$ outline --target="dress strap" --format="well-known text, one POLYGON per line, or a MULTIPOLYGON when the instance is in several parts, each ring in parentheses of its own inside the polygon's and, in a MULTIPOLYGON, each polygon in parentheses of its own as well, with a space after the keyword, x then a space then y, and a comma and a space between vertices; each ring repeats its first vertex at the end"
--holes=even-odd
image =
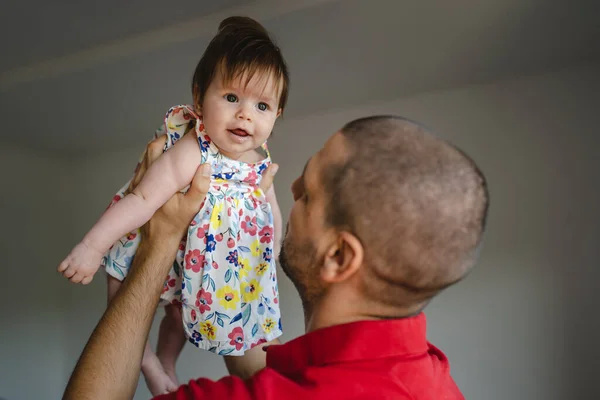
POLYGON ((268 148, 267 141, 265 141, 262 146, 261 146, 266 153, 268 159, 271 159, 271 156, 268 148))

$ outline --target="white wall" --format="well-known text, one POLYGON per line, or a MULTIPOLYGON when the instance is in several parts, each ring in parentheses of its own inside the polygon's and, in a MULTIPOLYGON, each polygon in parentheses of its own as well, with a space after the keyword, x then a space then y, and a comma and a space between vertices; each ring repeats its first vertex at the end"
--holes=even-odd
POLYGON ((1 173, 0 198, 0 210, 1 232, 0 245, 2 280, 1 288, 0 317, 2 324, 0 331, 0 398, 13 399, 57 399, 62 396, 66 375, 65 349, 70 337, 66 324, 69 300, 65 290, 66 284, 58 278, 55 269, 66 247, 64 238, 72 237, 71 218, 61 219, 69 210, 72 185, 71 172, 66 163, 49 156, 3 144, 0 150, 0 169, 1 173))
MULTIPOLYGON (((422 122, 472 155, 485 172, 491 185, 492 203, 488 235, 481 262, 468 279, 445 293, 428 307, 430 339, 450 357, 454 377, 468 399, 550 399, 583 398, 597 376, 599 353, 592 345, 600 332, 595 315, 593 293, 600 275, 596 270, 598 251, 594 247, 598 231, 599 203, 596 117, 600 87, 599 64, 506 82, 464 88, 281 121, 271 145, 273 156, 282 165, 276 182, 284 216, 292 205, 288 187, 301 170, 307 158, 323 144, 329 135, 353 118, 371 114, 396 113, 422 122)), ((6 298, 21 300, 2 305, 2 319, 12 324, 2 330, 2 354, 11 354, 15 362, 0 361, 0 395, 9 398, 59 398, 47 394, 65 386, 55 381, 67 377, 105 306, 105 285, 100 274, 89 287, 68 285, 53 275, 54 263, 93 223, 120 185, 127 180, 141 150, 141 146, 71 161, 71 168, 19 150, 2 150, 1 165, 13 173, 2 189, 17 187, 16 196, 0 211, 9 223, 2 233, 12 237, 1 241, 10 264, 17 264, 26 253, 33 266, 24 289, 11 284, 6 298), (32 223, 44 238, 38 253, 14 243, 13 234, 23 237, 32 223), (55 214, 46 200, 61 196, 61 190, 51 191, 58 183, 77 188, 77 193, 60 203, 61 215, 55 214), (44 197, 39 196, 23 182, 38 175, 37 169, 20 170, 19 165, 43 166, 44 197), (39 376, 47 387, 33 387, 23 377, 39 376), (73 228, 67 232, 60 225, 63 215, 73 228), (62 317, 67 319, 62 328, 53 324, 62 317), (57 226, 63 237, 56 238, 57 226)), ((186 346, 178 367, 183 381, 196 376, 221 377, 226 371, 220 359, 186 346)), ((285 341, 302 333, 302 314, 297 295, 289 281, 280 274, 285 341)), ((143 382, 139 387, 136 400, 149 397, 143 382)), ((157 338, 155 328, 150 339, 157 338)))

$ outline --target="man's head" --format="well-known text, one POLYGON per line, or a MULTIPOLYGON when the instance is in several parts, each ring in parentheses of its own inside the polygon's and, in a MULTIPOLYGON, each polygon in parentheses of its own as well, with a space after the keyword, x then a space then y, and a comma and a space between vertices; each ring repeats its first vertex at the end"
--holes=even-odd
POLYGON ((308 161, 302 176, 295 181, 292 188, 295 202, 291 212, 280 258, 282 267, 297 287, 308 313, 323 300, 336 296, 338 302, 363 314, 371 312, 373 317, 392 317, 420 311, 440 291, 463 278, 475 263, 484 230, 489 199, 485 178, 472 160, 455 147, 429 133, 416 123, 394 116, 378 116, 353 121, 331 137, 322 149, 308 161))

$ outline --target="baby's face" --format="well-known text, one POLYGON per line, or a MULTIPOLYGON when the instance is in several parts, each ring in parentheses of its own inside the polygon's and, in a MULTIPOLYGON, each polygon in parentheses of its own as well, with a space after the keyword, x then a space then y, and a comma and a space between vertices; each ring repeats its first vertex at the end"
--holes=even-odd
POLYGON ((280 113, 278 108, 280 94, 275 79, 269 74, 256 73, 248 82, 245 74, 229 82, 224 82, 221 74, 217 72, 205 94, 201 112, 206 132, 214 143, 225 156, 234 159, 241 159, 244 154, 261 146, 271 134, 275 122, 280 113))

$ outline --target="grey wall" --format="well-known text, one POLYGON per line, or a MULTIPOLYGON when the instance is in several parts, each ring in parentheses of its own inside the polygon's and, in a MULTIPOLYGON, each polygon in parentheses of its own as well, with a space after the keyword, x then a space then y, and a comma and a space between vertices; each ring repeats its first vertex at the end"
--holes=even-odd
POLYGON ((0 252, 2 259, 0 263, 2 274, 0 312, 0 396, 9 400, 42 398, 57 399, 61 397, 65 380, 68 359, 65 355, 65 350, 71 338, 81 334, 69 332, 66 324, 70 308, 69 293, 71 289, 55 275, 53 262, 69 249, 67 241, 74 240, 72 225, 73 221, 69 216, 72 203, 73 175, 67 160, 59 160, 47 155, 3 144, 0 150, 0 169, 1 173, 0 196, 0 252))
MULTIPOLYGON (((282 163, 276 183, 284 217, 292 204, 288 186, 300 172, 307 158, 323 144, 329 135, 351 119, 369 114, 396 113, 422 122, 475 157, 489 179, 493 199, 485 248, 479 265, 467 279, 441 295, 428 309, 430 339, 449 355, 453 374, 467 399, 564 399, 591 398, 585 394, 599 371, 598 352, 592 345, 599 332, 592 296, 600 275, 595 269, 598 252, 594 246, 600 220, 597 206, 600 195, 596 176, 600 163, 595 156, 598 146, 596 118, 600 88, 600 64, 591 64, 538 76, 426 94, 379 104, 375 103, 280 121, 270 146, 275 160, 282 163)), ((105 284, 101 274, 87 287, 69 285, 53 273, 55 261, 91 226, 120 185, 128 178, 144 143, 137 147, 75 160, 56 160, 16 149, 2 150, 3 181, 2 232, 11 238, 2 241, 3 253, 22 283, 11 283, 2 309, 3 328, 0 334, 0 395, 9 399, 56 398, 66 379, 105 305, 105 284), (45 243, 36 252, 14 239, 30 232, 32 224, 45 243), (40 197, 27 181, 37 176, 42 173, 45 195, 40 197), (32 385, 19 377, 39 377, 48 386, 32 385), (48 199, 61 199, 57 209, 50 207, 48 199), (74 188, 67 198, 60 190, 74 188), (21 263, 25 254, 29 263, 21 263)), ((199 376, 218 378, 226 373, 221 360, 187 346, 178 365, 182 381, 199 376)), ((285 341, 303 333, 301 308, 296 293, 286 277, 280 274, 285 341)), ((135 399, 147 398, 149 394, 142 382, 135 399)))

